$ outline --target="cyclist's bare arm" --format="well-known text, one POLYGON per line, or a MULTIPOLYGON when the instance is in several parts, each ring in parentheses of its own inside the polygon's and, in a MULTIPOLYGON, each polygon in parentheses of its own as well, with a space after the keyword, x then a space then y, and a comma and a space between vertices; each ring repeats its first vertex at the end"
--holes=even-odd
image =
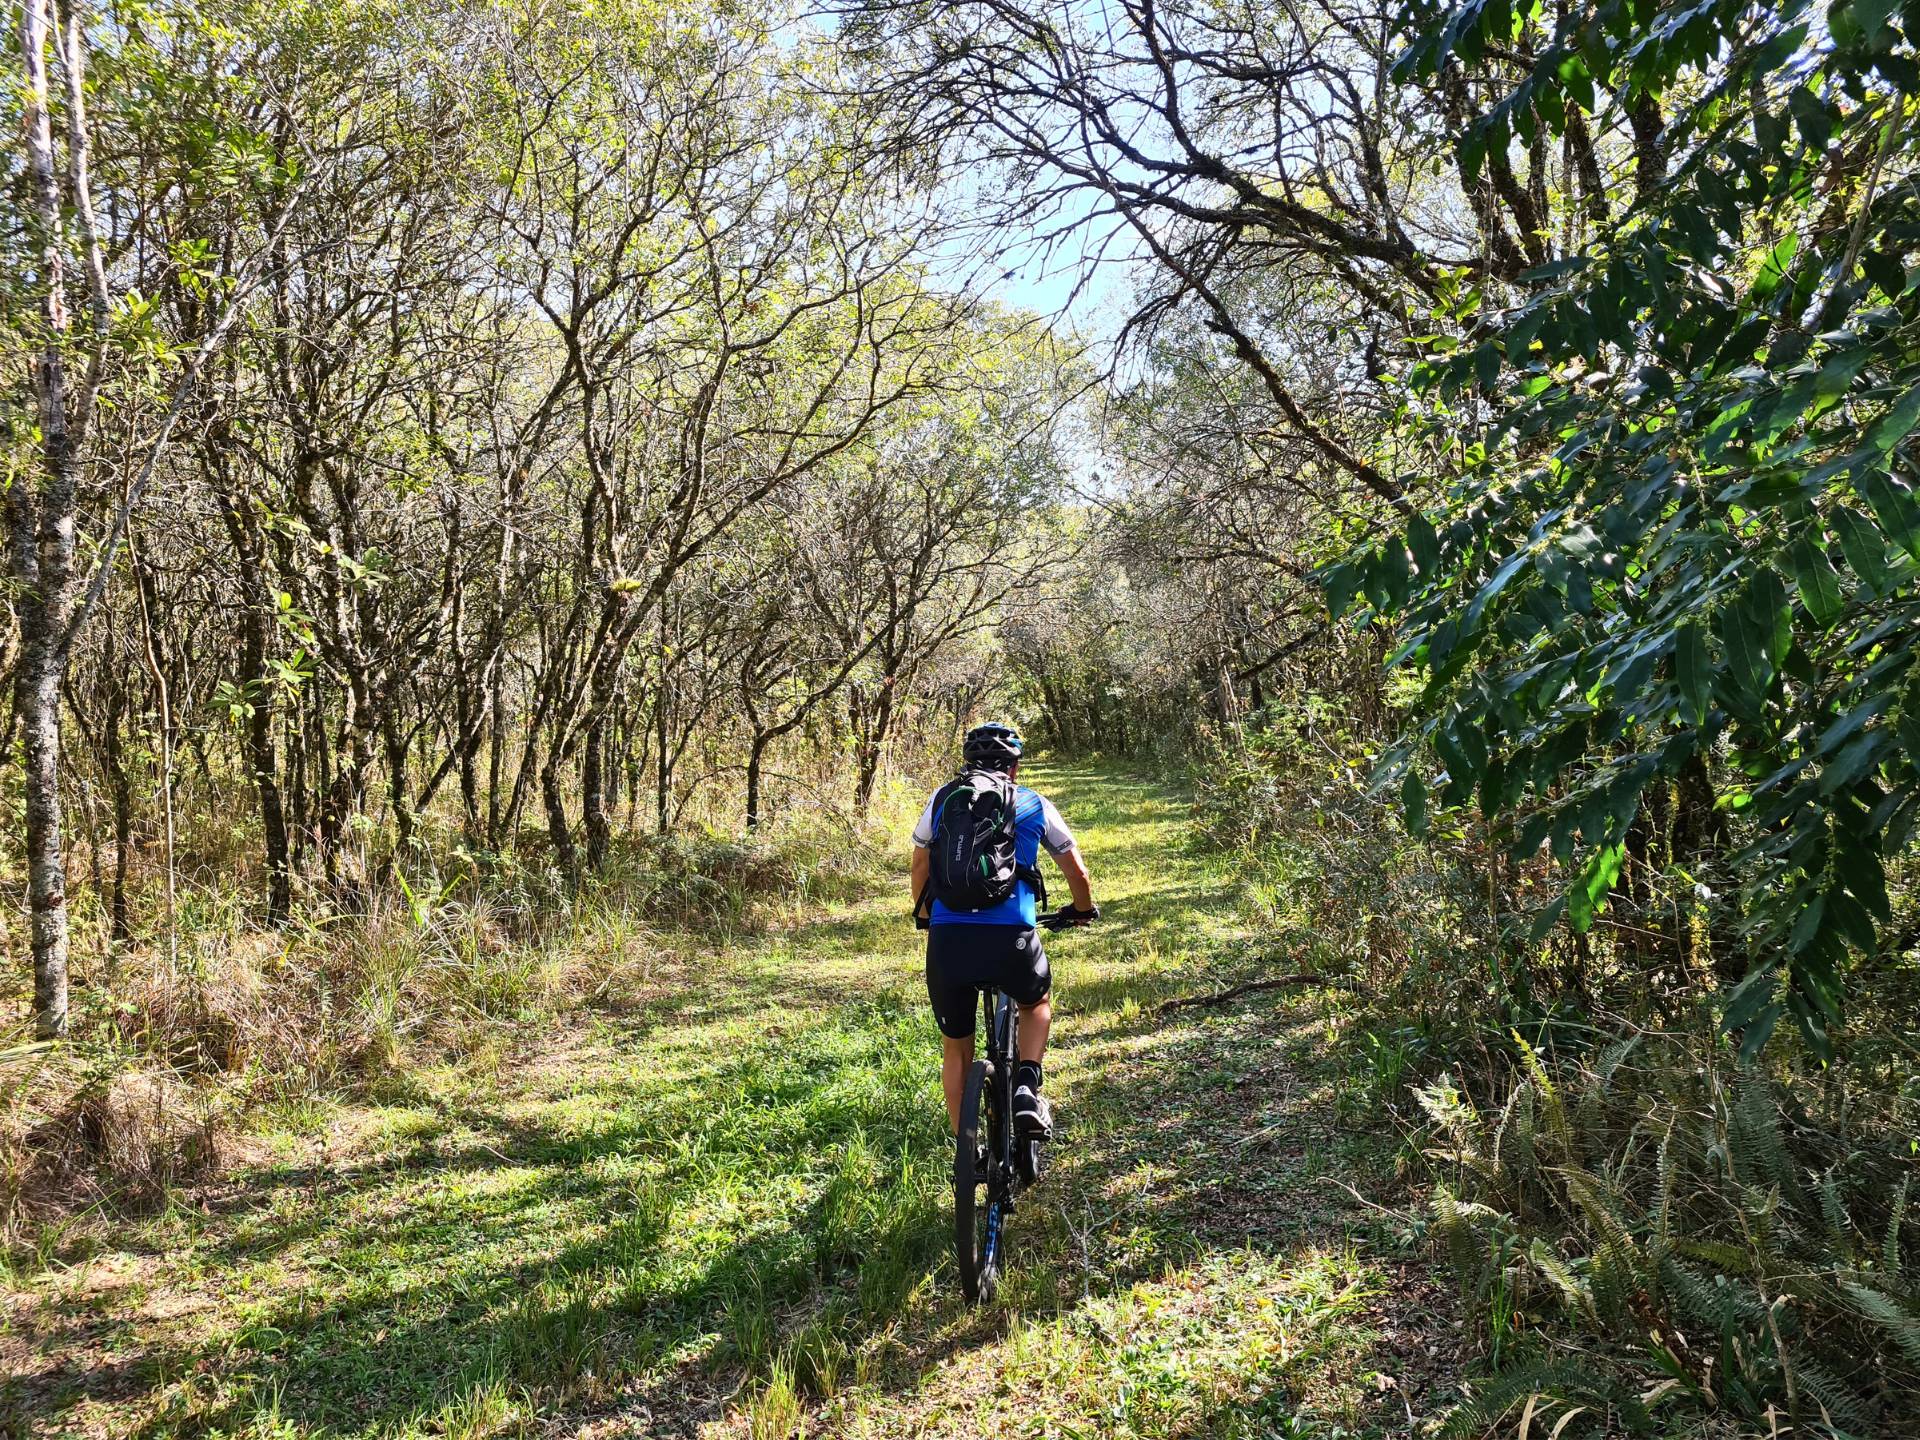
POLYGON ((1082 912, 1093 909, 1089 872, 1077 846, 1053 856, 1055 862, 1066 880, 1075 905, 1082 912))
POLYGON ((928 847, 917 845, 913 847, 910 865, 910 882, 912 902, 917 913, 921 903, 921 898, 927 887, 930 871, 930 857, 928 847))

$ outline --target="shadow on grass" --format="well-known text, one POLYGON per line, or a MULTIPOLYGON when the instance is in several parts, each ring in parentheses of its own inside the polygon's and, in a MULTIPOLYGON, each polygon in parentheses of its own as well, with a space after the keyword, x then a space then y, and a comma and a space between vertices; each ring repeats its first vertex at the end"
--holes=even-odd
POLYGON ((405 1135, 399 1152, 343 1172, 292 1166, 252 1177, 244 1192, 253 1218, 203 1247, 204 1270, 217 1284, 247 1287, 277 1264, 303 1281, 298 1292, 235 1307, 238 1323, 195 1344, 155 1345, 129 1368, 83 1360, 40 1384, 48 1417, 173 1379, 142 1433, 175 1435, 241 1427, 259 1410, 264 1386, 279 1420, 304 1430, 379 1431, 425 1423, 462 1390, 504 1379, 539 1396, 545 1408, 623 1389, 666 1411, 687 1400, 686 1363, 716 1376, 764 1365, 799 1309, 808 1313, 823 1361, 891 1322, 943 1252, 946 1148, 927 1073, 919 1018, 898 1004, 846 1002, 837 1008, 783 1013, 781 1043, 694 1044, 671 1065, 649 1065, 649 1047, 636 1043, 627 1069, 580 1085, 528 1116, 449 1104, 405 1135))
POLYGON ((1288 1248, 1342 1230, 1324 1197, 1304 1195, 1339 1153, 1285 1049, 1288 1022, 1272 996, 1222 1013, 1155 1014, 1161 1000, 1224 981, 1202 932, 1232 909, 1217 880, 1175 846, 1185 810, 1148 781, 1045 770, 1035 777, 1094 838, 1089 860, 1118 878, 1107 926, 1051 941, 1065 1024, 1056 1052, 1063 1133, 1054 1173, 1014 1218, 1009 1284, 999 1309, 966 1313, 951 1292, 947 1142, 937 1096, 934 1033, 916 992, 874 983, 872 962, 917 968, 917 948, 898 916, 872 908, 800 925, 716 966, 675 1006, 602 1020, 591 1068, 549 1065, 511 1107, 432 1098, 389 1154, 349 1167, 283 1167, 252 1176, 228 1201, 200 1255, 206 1274, 269 1297, 228 1305, 233 1322, 215 1334, 153 1347, 128 1365, 76 1367, 50 1386, 49 1421, 89 1398, 158 1391, 142 1434, 171 1437, 246 1427, 266 1408, 300 1433, 440 1428, 448 1407, 502 1383, 529 1392, 542 1413, 608 1408, 647 1413, 649 1434, 689 1434, 780 1361, 803 1393, 828 1394, 851 1378, 873 1394, 910 1392, 939 1361, 1222 1247, 1288 1248), (868 964, 866 990, 832 975, 837 960, 868 964))

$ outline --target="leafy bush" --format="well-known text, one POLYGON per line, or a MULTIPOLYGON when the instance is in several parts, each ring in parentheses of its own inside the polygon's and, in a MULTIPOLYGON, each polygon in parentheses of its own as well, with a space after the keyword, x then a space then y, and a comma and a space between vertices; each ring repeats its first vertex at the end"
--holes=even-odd
MULTIPOLYGON (((1462 284, 1439 327, 1470 336, 1414 367, 1412 414, 1446 456, 1444 504, 1328 576, 1336 613, 1358 596, 1402 626, 1401 657, 1424 678, 1413 735, 1390 761, 1418 829, 1432 778, 1444 807, 1471 803, 1506 824, 1516 859, 1543 849, 1569 868, 1564 908, 1583 931, 1618 877, 1638 818, 1678 787, 1705 805, 1682 866, 1724 849, 1734 882, 1713 923, 1746 962, 1722 1022, 1755 1051, 1787 1014, 1822 1054, 1843 1017, 1851 959, 1912 946, 1888 873, 1920 822, 1920 671, 1913 613, 1920 538, 1911 433, 1920 421, 1920 296, 1907 265, 1920 240, 1909 93, 1916 69, 1914 12, 1839 4, 1830 25, 1811 24, 1812 6, 1599 2, 1562 10, 1505 71, 1485 73, 1492 103, 1455 139, 1471 171, 1522 139, 1560 138, 1629 103, 1665 120, 1653 147, 1664 178, 1567 256, 1521 275, 1508 308, 1477 315, 1488 294, 1462 284)), ((1402 82, 1474 62, 1523 22, 1505 5, 1414 4, 1406 15, 1402 82)))
MULTIPOLYGON (((1475 879, 1471 849, 1423 843, 1408 834, 1395 808, 1367 793, 1365 756, 1334 710, 1318 702, 1297 713, 1270 716, 1265 729, 1238 729, 1196 760, 1192 778, 1196 830, 1204 842, 1240 855, 1250 910, 1280 932, 1310 937, 1310 954, 1321 967, 1359 972, 1372 994, 1405 984, 1428 991, 1418 1007, 1427 1012, 1445 1009, 1455 997, 1457 959, 1492 944, 1482 881, 1475 879)), ((1464 978, 1482 982, 1484 971, 1464 978)))

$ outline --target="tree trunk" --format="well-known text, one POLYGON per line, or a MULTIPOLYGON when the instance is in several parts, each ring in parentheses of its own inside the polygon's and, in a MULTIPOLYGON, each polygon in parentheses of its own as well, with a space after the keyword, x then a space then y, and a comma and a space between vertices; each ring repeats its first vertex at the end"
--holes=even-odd
POLYGON ((597 871, 604 865, 609 851, 611 829, 608 812, 607 781, 607 720, 603 718, 589 726, 583 745, 581 778, 583 821, 586 845, 586 863, 590 869, 597 871))
POLYGON ((570 883, 577 880, 579 872, 579 858, 572 836, 559 771, 561 757, 557 751, 549 755, 540 772, 542 800, 550 838, 558 866, 570 883))
POLYGON ((61 184, 56 172, 47 53, 54 34, 48 0, 23 0, 17 14, 22 65, 21 126, 25 142, 28 198, 26 233, 39 292, 40 346, 27 362, 40 425, 40 474, 31 494, 25 475, 8 486, 9 557, 17 592, 20 649, 15 679, 15 704, 24 734, 23 770, 35 1033, 46 1040, 63 1035, 67 1025, 69 929, 59 784, 61 733, 60 692, 72 599, 80 437, 70 431, 65 349, 71 326, 65 303, 61 184))
POLYGON ((877 784, 877 775, 883 759, 895 714, 894 697, 897 689, 894 675, 883 677, 878 694, 869 706, 864 707, 865 733, 860 736, 857 749, 856 814, 864 819, 869 810, 877 784))
MULTIPOLYGON (((273 737, 277 703, 273 686, 266 673, 269 630, 276 603, 266 582, 267 550, 253 512, 226 485, 219 485, 216 494, 223 521, 235 553, 244 601, 239 618, 241 629, 241 678, 249 688, 249 714, 242 741, 246 766, 254 784, 261 815, 267 875, 267 917, 270 924, 281 924, 290 916, 290 864, 288 834, 273 737)), ((232 449, 231 427, 221 417, 210 428, 216 446, 210 457, 209 471, 224 478, 225 457, 232 449)))
POLYGON ((343 866, 354 821, 364 808, 366 777, 372 763, 365 732, 358 727, 355 691, 349 686, 344 692, 347 712, 334 745, 335 768, 322 804, 319 828, 325 875, 343 905, 355 909, 364 899, 365 874, 362 865, 343 866))
POLYGON ((410 850, 415 830, 415 820, 407 781, 410 741, 403 728, 396 705, 390 704, 385 708, 382 727, 389 777, 389 802, 396 831, 394 864, 410 850))
POLYGON ((126 890, 131 834, 132 795, 121 738, 121 724, 127 708, 124 688, 116 680, 111 686, 107 719, 104 729, 104 759, 111 789, 115 857, 110 896, 110 944, 123 947, 131 938, 126 890))
POLYGON ((751 742, 745 773, 745 825, 750 830, 756 829, 761 821, 762 774, 764 753, 771 738, 762 733, 756 733, 751 742))
POLYGON ((673 767, 673 757, 669 741, 669 691, 664 679, 656 694, 654 709, 655 743, 655 769, 656 833, 666 835, 671 822, 671 802, 673 767))
POLYGON ((487 677, 487 714, 486 737, 487 762, 485 838, 487 850, 499 852, 503 841, 503 793, 505 748, 508 739, 504 722, 504 664, 497 656, 487 677))
POLYGON ((68 921, 59 793, 60 724, 57 638, 44 597, 23 607, 23 644, 14 700, 23 723, 26 842, 35 988, 34 1016, 36 1036, 47 1040, 64 1034, 68 1011, 68 921))

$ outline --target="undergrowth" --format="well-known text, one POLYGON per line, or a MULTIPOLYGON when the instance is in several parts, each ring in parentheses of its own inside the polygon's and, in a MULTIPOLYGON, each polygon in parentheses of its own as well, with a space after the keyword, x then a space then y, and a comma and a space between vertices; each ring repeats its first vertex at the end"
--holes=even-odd
POLYGON ((186 887, 170 934, 153 934, 84 968, 67 1039, 35 1044, 22 1021, 0 1035, 0 1237, 12 1264, 29 1263, 80 1217, 159 1205, 174 1186, 214 1172, 231 1154, 230 1136, 252 1112, 360 1095, 377 1098, 415 1067, 452 1057, 484 1062, 554 1015, 585 1006, 614 1011, 644 1003, 679 956, 819 904, 849 898, 873 880, 873 852, 855 829, 793 826, 772 837, 743 841, 701 833, 628 839, 601 872, 575 887, 545 873, 497 862, 485 871, 446 861, 410 875, 402 865, 354 911, 308 907, 282 927, 262 927, 217 886, 186 887))
POLYGON ((1244 906, 1281 943, 1276 962, 1339 984, 1323 1033, 1338 1070, 1334 1102, 1349 1125, 1398 1128, 1419 1223, 1459 1279, 1481 1376, 1445 1425, 1448 1435, 1778 1434, 1900 1436, 1920 1409, 1920 1079, 1909 1039, 1916 967, 1899 954, 1859 977, 1853 1025, 1830 1066, 1787 1044, 1744 1064, 1718 1025, 1718 987, 1697 883, 1643 866, 1588 935, 1536 929, 1532 911, 1548 898, 1531 865, 1515 862, 1471 813, 1447 812, 1418 840, 1407 832, 1397 797, 1370 793, 1365 749, 1331 708, 1298 703, 1217 745, 1195 769, 1196 825, 1209 842, 1236 857, 1244 906))
MULTIPOLYGON (((1376 1344, 1414 1305, 1357 1214, 1328 1213, 1329 1175, 1357 1175, 1357 1158, 1326 1126, 1303 1065, 1312 1043, 1276 993, 1234 1007, 1159 1008, 1244 978, 1253 963, 1214 861, 1186 845, 1182 806, 1140 779, 1079 769, 1039 775, 1087 845, 1107 920, 1049 943, 1061 998, 1047 1081, 1064 1131, 1046 1182, 1021 1200, 999 1301, 981 1309, 960 1301, 951 1260, 951 1155, 938 1088, 938 1049, 900 879, 849 904, 780 915, 730 944, 661 960, 655 986, 491 1035, 541 1031, 499 1063, 410 1041, 403 1062, 307 1123, 292 1104, 264 1120, 220 1184, 190 1188, 26 1279, 15 1323, 39 1356, 17 1385, 20 1403, 58 1433, 174 1440, 227 1434, 388 1440, 571 1433, 724 1436, 1129 1435, 1141 1440, 1385 1439, 1404 1407, 1375 1384, 1375 1367, 1392 1363, 1411 1403, 1428 1408, 1444 1368, 1408 1369, 1376 1344)), ((1363 1156, 1369 1176, 1390 1157, 1376 1145, 1363 1156)))
POLYGON ((1449 1255, 1490 1351, 1505 1350, 1501 1375, 1452 1416, 1450 1434, 1478 1434, 1530 1394, 1553 1397, 1535 1412, 1543 1422, 1573 1406, 1640 1433, 1658 1433, 1647 1404, 1671 1393, 1760 1430, 1783 1414, 1800 1434, 1887 1435, 1920 1411, 1920 1228, 1911 1140, 1920 1115, 1910 1103, 1888 1116, 1860 1112, 1848 1099, 1844 1079, 1801 1085, 1734 1065, 1711 1040, 1655 1035, 1624 1040, 1583 1061, 1548 1068, 1524 1042, 1515 1041, 1524 1065, 1496 1111, 1483 1111, 1446 1076, 1418 1090, 1443 1176, 1432 1188, 1434 1233, 1449 1255), (1617 1364, 1567 1369, 1556 1356, 1566 1329, 1604 1336, 1619 1347, 1617 1364), (1647 1389, 1640 1375, 1665 1377, 1647 1389))

